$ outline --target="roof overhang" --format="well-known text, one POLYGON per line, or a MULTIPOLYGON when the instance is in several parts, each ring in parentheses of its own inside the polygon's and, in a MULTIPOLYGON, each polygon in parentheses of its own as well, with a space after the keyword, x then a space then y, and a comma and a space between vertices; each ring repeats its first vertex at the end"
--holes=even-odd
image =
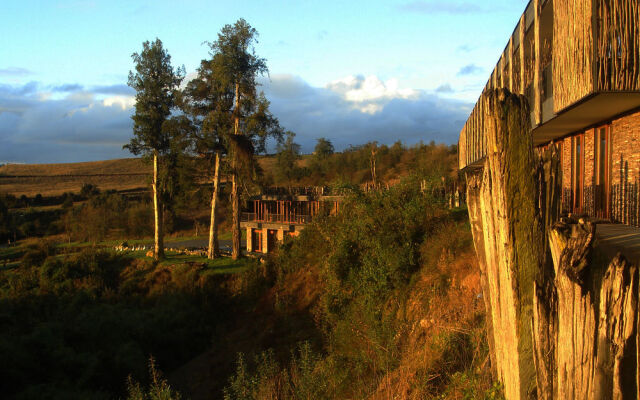
POLYGON ((610 120, 617 116, 629 111, 640 108, 640 92, 609 92, 594 94, 584 99, 584 100, 537 127, 533 131, 533 139, 536 146, 588 128, 604 121, 610 120))

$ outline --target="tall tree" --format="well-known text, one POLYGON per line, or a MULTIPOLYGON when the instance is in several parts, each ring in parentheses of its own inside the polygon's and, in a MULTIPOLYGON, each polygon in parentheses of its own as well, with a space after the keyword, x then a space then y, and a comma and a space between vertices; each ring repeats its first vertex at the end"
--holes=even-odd
POLYGON ((233 91, 233 105, 230 113, 233 124, 233 133, 226 138, 227 148, 230 157, 232 218, 232 257, 236 259, 241 256, 240 245, 240 217, 239 194, 240 180, 246 175, 254 161, 254 153, 264 151, 267 137, 271 136, 281 140, 282 132, 277 120, 269 111, 269 103, 262 92, 258 93, 256 78, 268 73, 266 60, 256 55, 254 46, 257 41, 258 32, 243 19, 239 19, 235 24, 223 26, 217 40, 209 43, 213 66, 216 80, 221 86, 229 88, 233 91))
POLYGON ((163 209, 159 177, 159 159, 171 149, 172 131, 164 126, 174 109, 176 91, 184 76, 184 68, 174 69, 171 64, 171 58, 160 40, 156 38, 154 42, 144 41, 142 52, 131 54, 135 65, 135 71, 129 71, 128 85, 136 90, 136 99, 135 112, 132 118, 134 123, 133 130, 134 136, 127 145, 122 146, 136 155, 140 154, 153 160, 153 179, 152 183, 154 210, 154 258, 158 260, 164 257, 163 229, 163 209))
POLYGON ((323 137, 317 139, 317 142, 314 148, 313 156, 311 159, 311 168, 313 172, 318 173, 322 175, 326 174, 328 167, 327 162, 329 158, 334 152, 334 147, 330 140, 323 137))
POLYGON ((197 77, 189 82, 183 92, 182 109, 191 116, 197 128, 192 135, 195 150, 197 154, 205 158, 210 169, 213 182, 209 231, 208 258, 213 260, 219 253, 218 230, 218 217, 217 213, 220 184, 220 176, 222 156, 226 153, 226 139, 233 130, 233 120, 230 112, 233 108, 234 92, 230 86, 218 78, 220 68, 214 60, 202 60, 199 68, 197 77))
POLYGON ((286 139, 283 144, 278 144, 276 158, 276 175, 280 181, 286 181, 289 186, 290 186, 298 171, 297 162, 300 158, 300 145, 294 142, 295 133, 287 130, 286 135, 286 139))

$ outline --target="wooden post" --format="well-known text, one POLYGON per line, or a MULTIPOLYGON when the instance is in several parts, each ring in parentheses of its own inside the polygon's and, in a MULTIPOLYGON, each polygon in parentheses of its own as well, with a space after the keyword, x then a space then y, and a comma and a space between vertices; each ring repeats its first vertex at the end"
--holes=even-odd
POLYGON ((246 230, 246 244, 247 252, 253 252, 253 228, 249 227, 247 227, 246 230))
POLYGON ((536 291, 534 303, 543 304, 550 312, 550 320, 545 314, 541 317, 534 306, 533 325, 548 326, 546 338, 537 338, 551 341, 556 347, 551 357, 546 353, 536 353, 536 364, 547 364, 547 370, 553 373, 550 381, 556 386, 538 386, 538 399, 616 399, 637 398, 638 378, 637 352, 638 296, 638 270, 619 254, 608 263, 604 254, 594 254, 595 224, 581 222, 576 224, 557 223, 551 231, 549 242, 555 270, 555 277, 544 284, 552 289, 544 293, 536 291))
POLYGON ((513 81, 514 83, 513 76, 513 35, 511 35, 509 39, 508 52, 508 70, 509 76, 508 85, 509 91, 513 93, 513 81))
POLYGON ((541 41, 540 28, 541 0, 533 0, 534 10, 534 80, 533 84, 534 98, 533 110, 534 112, 536 125, 540 124, 542 120, 541 93, 540 81, 541 81, 541 50, 542 45, 541 41))
POLYGON ((266 253, 265 254, 269 252, 268 243, 268 230, 267 228, 263 228, 262 231, 261 240, 262 238, 262 253, 266 253))
POLYGON ((504 51, 503 51, 498 64, 500 72, 500 88, 504 88, 506 87, 505 82, 504 70, 505 62, 504 51))
POLYGON ((498 89, 497 74, 497 66, 495 66, 492 75, 492 81, 493 89, 498 89))
POLYGON ((519 32, 520 44, 519 48, 520 60, 520 69, 519 73, 520 85, 520 94, 524 95, 525 91, 525 40, 526 24, 525 15, 523 14, 520 19, 520 27, 519 32))

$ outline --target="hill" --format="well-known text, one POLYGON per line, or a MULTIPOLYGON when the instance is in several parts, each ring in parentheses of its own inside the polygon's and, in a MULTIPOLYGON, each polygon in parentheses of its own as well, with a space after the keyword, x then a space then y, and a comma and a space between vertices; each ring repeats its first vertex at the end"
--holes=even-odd
POLYGON ((151 172, 151 166, 146 164, 140 158, 129 158, 103 161, 72 163, 50 164, 8 164, 0 167, 0 193, 12 194, 16 196, 26 195, 30 197, 39 194, 46 196, 56 196, 66 192, 79 192, 83 184, 92 184, 103 190, 116 190, 121 191, 147 187, 147 177, 151 172))
MULTIPOLYGON (((129 191, 137 189, 148 190, 148 178, 152 172, 151 165, 145 163, 140 157, 99 161, 71 163, 47 164, 8 164, 0 166, 0 194, 11 194, 18 197, 24 195, 32 197, 38 194, 45 196, 58 196, 66 192, 78 193, 84 184, 91 184, 103 191, 111 190, 122 191, 129 191)), ((260 166, 265 172, 270 173, 275 167, 276 162, 274 156, 262 156, 258 158, 260 166)), ((298 163, 301 166, 306 166, 308 156, 304 156, 298 163)))

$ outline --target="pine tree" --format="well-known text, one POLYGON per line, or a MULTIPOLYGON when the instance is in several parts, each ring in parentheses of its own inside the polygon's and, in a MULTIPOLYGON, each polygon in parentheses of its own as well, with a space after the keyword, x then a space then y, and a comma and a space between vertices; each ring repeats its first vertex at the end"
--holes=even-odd
POLYGON ((269 112, 269 103, 262 92, 258 93, 256 78, 268 73, 265 59, 256 56, 254 47, 259 33, 243 19, 239 19, 235 24, 223 26, 217 40, 209 43, 213 78, 217 85, 233 93, 233 102, 228 111, 232 125, 232 131, 225 138, 226 148, 230 159, 232 218, 232 258, 237 259, 240 255, 240 219, 239 190, 241 179, 250 177, 255 160, 253 154, 265 151, 266 137, 274 137, 282 141, 282 132, 277 119, 269 112))
POLYGON ((206 159, 211 172, 213 183, 209 231, 208 258, 213 260, 219 253, 218 230, 218 218, 217 214, 222 157, 226 152, 226 139, 233 131, 233 122, 231 113, 234 97, 234 93, 230 86, 220 82, 217 77, 219 73, 213 60, 202 60, 199 68, 197 77, 189 82, 185 88, 182 107, 185 112, 190 115, 196 127, 192 134, 192 141, 195 152, 206 159))
POLYGON ((163 208, 159 176, 159 160, 171 150, 172 132, 164 126, 174 109, 176 91, 184 76, 184 68, 174 69, 171 64, 171 58, 160 40, 156 38, 154 42, 144 41, 142 52, 131 54, 135 65, 135 71, 129 71, 128 85, 136 90, 136 99, 135 112, 132 118, 134 122, 133 131, 134 137, 124 147, 136 155, 140 154, 153 159, 153 180, 152 184, 154 209, 154 258, 158 260, 164 257, 163 229, 163 208))

